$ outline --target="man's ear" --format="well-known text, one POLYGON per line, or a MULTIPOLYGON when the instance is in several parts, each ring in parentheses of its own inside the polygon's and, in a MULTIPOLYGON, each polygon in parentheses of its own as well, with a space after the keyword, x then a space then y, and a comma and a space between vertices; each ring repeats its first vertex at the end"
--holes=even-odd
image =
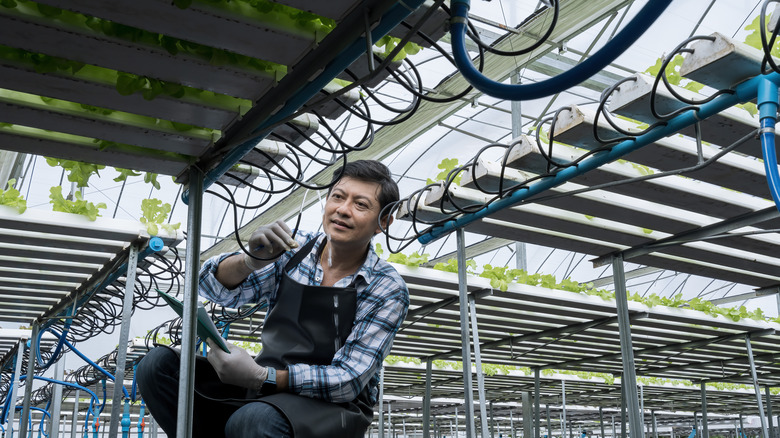
POLYGON ((378 225, 375 231, 375 235, 376 235, 382 232, 382 230, 386 230, 392 223, 394 219, 391 215, 386 215, 381 221, 381 227, 379 226, 378 225))

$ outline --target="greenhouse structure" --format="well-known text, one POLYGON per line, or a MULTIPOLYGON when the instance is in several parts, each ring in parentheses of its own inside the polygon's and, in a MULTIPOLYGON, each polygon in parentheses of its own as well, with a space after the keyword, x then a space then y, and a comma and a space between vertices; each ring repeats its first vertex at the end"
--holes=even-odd
MULTIPOLYGON (((310 255, 317 280, 301 289, 346 291, 346 306, 334 294, 333 314, 311 295, 294 299, 346 334, 329 341, 325 360, 284 359, 237 401, 231 412, 250 405, 276 406, 291 436, 410 438, 780 438, 780 172, 774 134, 780 106, 780 2, 767 0, 135 0, 0 0, 0 434, 4 437, 198 437, 203 367, 218 367, 215 338, 272 361, 282 300, 261 288, 268 277, 292 279, 281 267, 262 278, 252 259, 274 244, 257 235, 283 223, 298 240, 308 232, 327 234, 319 250, 338 248, 327 228, 358 229, 351 220, 327 225, 345 164, 374 159, 388 167, 400 197, 375 210, 367 229, 378 228, 356 268, 325 281, 335 268, 326 253, 310 255), (174 411, 160 412, 152 389, 139 383, 138 364, 166 348, 178 354, 174 411), (232 252, 244 259, 241 291, 256 289, 252 297, 210 301, 203 272, 232 252), (394 325, 382 318, 391 304, 365 278, 364 259, 389 271, 404 307, 394 325), (342 434, 314 419, 304 428, 275 399, 342 411, 342 434), (372 321, 360 312, 339 322, 343 308, 372 298, 372 321), (362 402, 364 425, 345 420, 344 412, 362 402), (317 375, 310 380, 326 389, 295 381, 302 367, 317 375), (356 370, 351 359, 362 353, 367 370, 356 370), (369 323, 389 333, 358 333, 369 323), (357 386, 342 392, 343 375, 357 386)), ((350 214, 363 208, 360 198, 344 195, 350 214)), ((298 259, 294 244, 279 260, 298 259)), ((352 178, 381 193, 380 185, 352 178)))

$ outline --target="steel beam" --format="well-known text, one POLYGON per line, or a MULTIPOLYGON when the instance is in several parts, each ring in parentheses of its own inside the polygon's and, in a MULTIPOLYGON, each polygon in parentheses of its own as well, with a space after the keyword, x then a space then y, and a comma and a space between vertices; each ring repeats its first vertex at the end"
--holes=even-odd
POLYGON ((196 318, 200 245, 203 202, 203 175, 197 166, 191 166, 189 180, 190 196, 188 209, 187 230, 187 248, 185 260, 184 311, 182 326, 182 340, 180 360, 180 374, 178 390, 177 431, 175 435, 179 438, 190 438, 192 434, 193 411, 194 405, 194 373, 196 348, 196 318))
POLYGON ((468 306, 469 302, 467 287, 467 279, 465 249, 465 231, 460 227, 456 232, 457 240, 459 293, 461 336, 462 365, 463 369, 464 389, 465 416, 466 438, 476 438, 476 431, 473 419, 474 419, 473 394, 471 368, 471 361, 468 306))
POLYGON ((111 406, 111 411, 109 427, 109 436, 118 436, 122 408, 125 370, 130 330, 133 301, 139 249, 137 244, 132 244, 129 249, 128 255, 126 281, 123 300, 122 319, 117 350, 116 365, 114 376, 113 398, 111 406))

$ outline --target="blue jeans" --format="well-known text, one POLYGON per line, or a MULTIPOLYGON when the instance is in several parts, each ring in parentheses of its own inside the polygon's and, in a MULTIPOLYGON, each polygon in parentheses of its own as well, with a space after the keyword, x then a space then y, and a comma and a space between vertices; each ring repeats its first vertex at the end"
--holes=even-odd
MULTIPOLYGON (((201 397, 196 393, 194 398, 193 437, 260 438, 288 438, 292 436, 291 426, 285 416, 273 406, 262 402, 250 402, 242 406, 215 401, 201 397)), ((167 348, 159 347, 151 350, 139 363, 136 370, 136 379, 141 395, 153 417, 169 437, 175 437, 178 400, 179 367, 180 361, 179 355, 167 348)), ((214 378, 216 374, 207 362, 200 360, 196 367, 196 378, 214 378)))

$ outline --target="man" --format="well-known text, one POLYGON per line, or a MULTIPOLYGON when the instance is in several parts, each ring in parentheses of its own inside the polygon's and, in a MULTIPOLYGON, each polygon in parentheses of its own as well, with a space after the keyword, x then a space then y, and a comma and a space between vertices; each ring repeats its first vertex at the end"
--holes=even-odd
MULTIPOLYGON (((398 189, 387 167, 376 161, 362 160, 350 163, 334 175, 335 184, 328 191, 320 233, 293 233, 282 220, 259 228, 249 239, 250 254, 236 253, 217 256, 205 262, 200 275, 200 294, 227 307, 266 301, 269 309, 263 325, 261 353, 253 360, 244 349, 230 344, 230 355, 213 346, 208 353, 208 361, 197 360, 193 432, 195 436, 299 438, 326 437, 362 437, 373 416, 373 405, 377 402, 379 369, 406 314, 409 302, 408 291, 400 275, 374 252, 370 245, 372 237, 390 225, 393 219, 384 207, 399 199, 398 189)), ((179 356, 168 348, 155 348, 140 363, 136 372, 139 388, 150 411, 169 436, 175 435, 179 356)))

